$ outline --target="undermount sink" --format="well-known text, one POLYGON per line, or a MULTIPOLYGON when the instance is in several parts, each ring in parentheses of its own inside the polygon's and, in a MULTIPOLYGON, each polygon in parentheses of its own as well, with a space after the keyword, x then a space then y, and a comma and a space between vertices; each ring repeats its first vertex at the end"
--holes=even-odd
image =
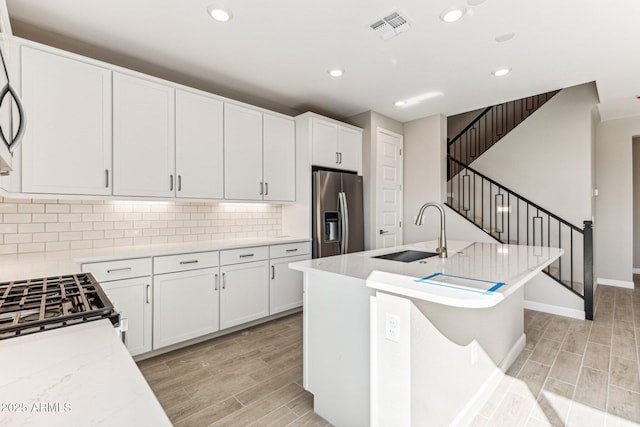
POLYGON ((412 250, 405 250, 403 251, 397 252, 375 256, 373 258, 383 259, 395 261, 406 262, 411 262, 439 255, 435 252, 428 252, 412 250))

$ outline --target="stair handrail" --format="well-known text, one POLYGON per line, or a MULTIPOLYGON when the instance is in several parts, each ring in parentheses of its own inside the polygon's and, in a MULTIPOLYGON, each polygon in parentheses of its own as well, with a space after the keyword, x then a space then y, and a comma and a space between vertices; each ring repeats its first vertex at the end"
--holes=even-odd
POLYGON ((580 228, 571 223, 537 204, 524 197, 492 179, 472 168, 464 163, 457 160, 449 155, 447 155, 448 160, 460 165, 463 169, 467 169, 481 177, 489 182, 494 185, 520 199, 526 203, 532 206, 538 210, 560 222, 578 232, 582 234, 584 230, 580 228))
POLYGON ((448 146, 451 146, 456 141, 461 138, 461 136, 471 128, 485 115, 495 107, 496 106, 491 106, 486 108, 470 123, 461 131, 453 138, 448 141, 448 146))

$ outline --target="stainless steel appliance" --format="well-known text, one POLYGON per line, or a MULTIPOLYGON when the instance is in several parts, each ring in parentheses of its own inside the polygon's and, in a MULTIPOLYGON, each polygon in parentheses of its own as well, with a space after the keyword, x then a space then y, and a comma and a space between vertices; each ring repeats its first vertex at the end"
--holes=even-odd
POLYGON ((94 320, 109 319, 114 326, 118 326, 119 315, 95 278, 89 273, 5 282, 0 284, 0 339, 11 338, 94 320))
POLYGON ((313 258, 356 252, 364 250, 364 225, 362 177, 355 174, 323 170, 318 170, 313 173, 313 206, 312 210, 313 228, 313 258))

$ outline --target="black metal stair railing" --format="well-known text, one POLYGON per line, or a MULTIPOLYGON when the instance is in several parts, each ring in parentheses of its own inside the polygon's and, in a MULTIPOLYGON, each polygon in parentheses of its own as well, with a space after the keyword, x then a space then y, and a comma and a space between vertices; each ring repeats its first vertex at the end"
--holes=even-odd
MULTIPOLYGON (((467 126, 448 142, 448 154, 453 158, 464 165, 468 165, 501 139, 560 91, 556 90, 492 106, 485 109, 467 126)), ((450 180, 459 170, 458 164, 448 169, 450 180)))
POLYGON ((564 254, 543 271, 550 277, 584 299, 585 318, 593 320, 593 242, 591 221, 584 221, 584 228, 580 228, 554 214, 461 162, 448 156, 449 170, 455 169, 459 170, 447 183, 447 205, 498 241, 502 243, 538 246, 557 247, 564 249, 564 254))

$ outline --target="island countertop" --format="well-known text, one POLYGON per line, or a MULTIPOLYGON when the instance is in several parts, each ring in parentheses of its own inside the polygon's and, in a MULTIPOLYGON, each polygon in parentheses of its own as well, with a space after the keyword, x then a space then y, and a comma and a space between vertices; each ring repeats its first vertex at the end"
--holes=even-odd
POLYGON ((313 271, 339 275, 367 281, 367 287, 410 297, 460 307, 490 307, 501 301, 562 255, 562 249, 546 247, 458 241, 448 241, 448 258, 433 257, 408 263, 376 258, 374 256, 405 250, 412 250, 434 252, 438 241, 428 241, 390 248, 374 250, 305 261, 290 264, 291 268, 305 272, 313 271), (466 286, 465 279, 473 279, 478 282, 478 287, 466 286), (445 276, 449 281, 449 285, 442 280, 445 276), (456 281, 464 284, 457 286, 456 281))
POLYGON ((2 380, 0 386, 0 424, 18 426, 171 426, 170 422, 164 411, 108 320, 98 320, 0 341, 0 376, 2 380))

